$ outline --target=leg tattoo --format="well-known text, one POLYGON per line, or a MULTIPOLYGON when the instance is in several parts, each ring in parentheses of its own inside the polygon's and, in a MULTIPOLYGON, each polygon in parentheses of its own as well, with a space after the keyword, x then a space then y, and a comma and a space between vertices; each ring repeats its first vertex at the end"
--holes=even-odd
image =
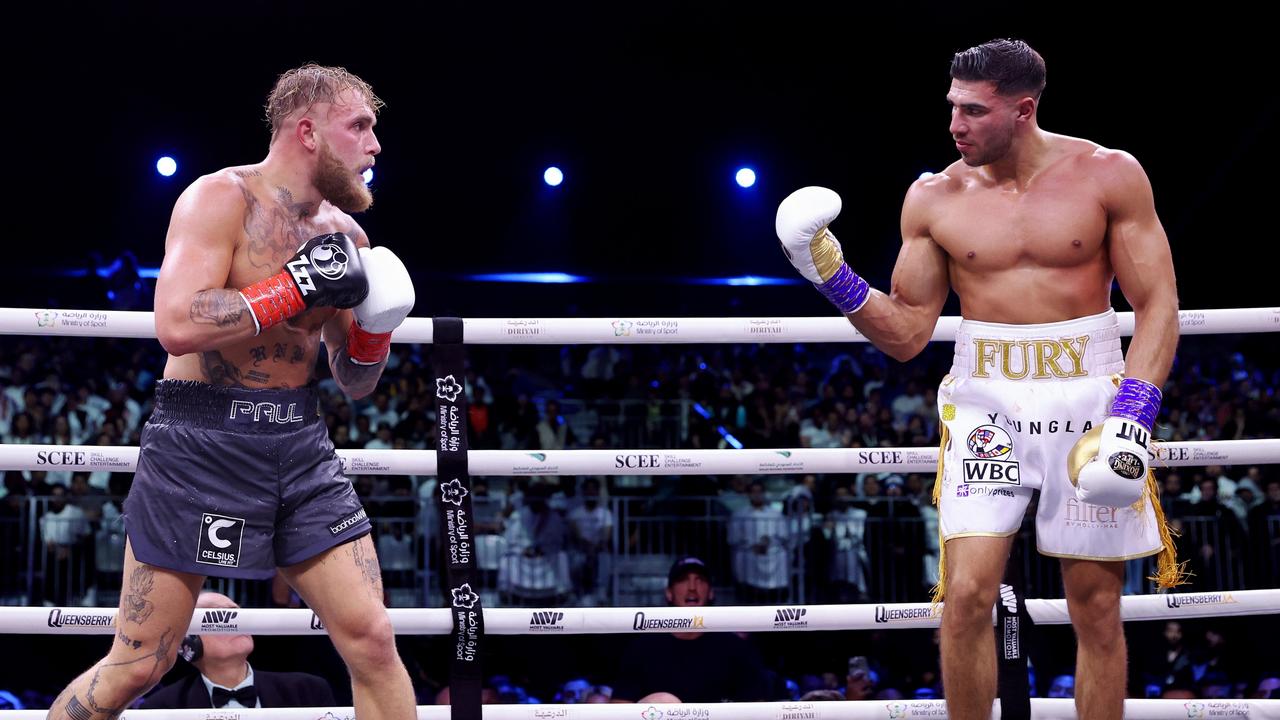
POLYGON ((65 710, 67 716, 74 720, 92 720, 92 712, 81 703, 73 694, 66 703, 65 710))
POLYGON ((381 597, 382 591, 382 581, 379 563, 375 555, 366 551, 363 546, 365 538, 361 538, 352 543, 353 558, 367 584, 376 596, 381 597))
POLYGON ((154 569, 144 565, 139 565, 130 576, 129 585, 129 593, 125 596, 123 604, 126 620, 140 625, 145 623, 154 610, 154 604, 146 598, 154 586, 154 569))
POLYGON ((117 638, 126 646, 135 649, 139 649, 142 644, 142 642, 131 638, 125 635, 123 631, 117 630, 117 638))
MULTIPOLYGON (((158 641, 156 650, 148 655, 125 662, 105 664, 98 668, 91 679, 87 693, 88 706, 96 713, 102 713, 110 720, 119 716, 133 700, 158 682, 168 668, 169 659, 174 643, 174 629, 166 629, 158 641), (95 697, 95 692, 104 672, 109 668, 123 667, 140 663, 145 663, 149 659, 152 663, 150 670, 140 687, 127 688, 128 698, 122 707, 108 707, 100 704, 95 697)), ((71 714, 71 701, 68 705, 68 714, 71 714)), ((73 717, 73 720, 88 720, 88 718, 82 719, 73 717)), ((79 704, 73 696, 72 700, 79 704)))

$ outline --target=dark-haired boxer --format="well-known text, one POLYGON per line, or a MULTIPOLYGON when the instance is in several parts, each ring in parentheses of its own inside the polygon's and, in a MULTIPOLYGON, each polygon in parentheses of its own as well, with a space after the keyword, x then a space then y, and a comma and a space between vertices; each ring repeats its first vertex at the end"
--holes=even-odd
POLYGON ((873 290, 844 263, 840 246, 827 228, 841 210, 840 198, 827 188, 803 187, 781 202, 775 226, 789 260, 875 345, 901 362, 913 357, 929 342, 950 289, 959 297, 963 320, 956 335, 954 365, 939 389, 943 447, 935 489, 943 547, 942 667, 949 715, 956 718, 989 718, 997 684, 991 614, 1010 549, 1034 490, 1039 490, 1037 540, 1040 553, 1061 557, 1068 605, 1078 640, 1077 703, 1080 717, 1120 718, 1127 674, 1119 607, 1125 560, 1160 553, 1161 584, 1176 584, 1180 572, 1147 469, 1150 435, 1178 338, 1177 295, 1169 245, 1156 213, 1148 177, 1133 156, 1084 140, 1045 132, 1036 120, 1046 69, 1041 55, 1021 41, 997 40, 955 54, 951 68, 950 133, 962 158, 941 172, 917 180, 906 194, 900 220, 903 239, 888 294, 873 290), (1114 278, 1135 312, 1137 326, 1126 358, 1110 295, 1114 278), (1073 477, 1067 463, 1075 445, 1080 462, 1073 477))

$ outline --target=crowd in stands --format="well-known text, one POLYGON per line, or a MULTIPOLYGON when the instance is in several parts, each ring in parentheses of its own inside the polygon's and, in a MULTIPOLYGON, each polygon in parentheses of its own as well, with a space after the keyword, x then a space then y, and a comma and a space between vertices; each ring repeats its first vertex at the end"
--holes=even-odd
MULTIPOLYGON (((470 350, 466 381, 472 449, 655 448, 856 448, 937 446, 938 425, 934 386, 950 365, 949 348, 938 345, 903 367, 865 345, 622 346, 470 350)), ((629 511, 656 516, 679 498, 711 497, 712 513, 722 515, 720 547, 697 550, 724 560, 714 570, 733 603, 779 603, 797 598, 790 563, 803 562, 805 602, 921 601, 936 578, 936 513, 929 499, 933 475, 886 472, 854 475, 537 478, 476 478, 477 531, 500 539, 506 553, 546 565, 542 582, 495 583, 507 602, 591 604, 607 599, 610 556, 636 537, 619 532, 611 500, 634 501, 629 511)), ((14 337, 0 345, 0 440, 5 444, 136 446, 164 361, 163 351, 153 341, 14 337)), ((12 604, 113 604, 123 542, 122 503, 132 477, 127 473, 70 471, 51 464, 47 470, 6 471, 0 502, 0 597, 12 604), (79 566, 63 583, 40 569, 79 566), (39 553, 26 548, 32 518, 39 553)), ((1234 590, 1280 586, 1280 474, 1265 465, 1157 468, 1162 507, 1181 536, 1178 549, 1199 582, 1191 590, 1234 590)), ((1280 437, 1280 363, 1259 344, 1184 337, 1154 434, 1160 442, 1280 437)), ((325 420, 338 449, 432 448, 433 394, 429 347, 396 345, 378 391, 365 401, 351 402, 318 367, 325 420)), ((1280 665, 1260 666, 1232 653, 1228 636, 1210 623, 1170 623, 1161 652, 1133 653, 1131 691, 1140 696, 1248 697, 1275 690, 1280 665)), ((386 574, 431 564, 431 478, 363 475, 353 478, 375 522, 386 574)), ((871 648, 869 671, 851 681, 841 669, 803 669, 770 680, 773 700, 823 692, 886 699, 940 696, 937 674, 906 668, 871 648)), ((582 677, 556 688, 523 689, 518 677, 497 677, 491 690, 504 701, 590 701, 609 697, 615 677, 582 677)), ((1070 677, 1040 677, 1040 692, 1067 692, 1070 677)))

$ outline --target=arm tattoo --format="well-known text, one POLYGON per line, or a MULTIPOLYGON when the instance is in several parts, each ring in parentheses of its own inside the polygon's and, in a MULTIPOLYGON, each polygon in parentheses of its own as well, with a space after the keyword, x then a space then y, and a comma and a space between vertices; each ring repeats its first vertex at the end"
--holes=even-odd
POLYGON ((228 327, 240 323, 247 309, 246 304, 239 292, 224 289, 222 290, 204 290, 196 293, 189 311, 189 317, 195 324, 213 325, 219 327, 228 327))
POLYGON ((144 565, 138 565, 130 576, 129 585, 129 593, 125 595, 123 603, 126 620, 141 625, 145 623, 154 610, 154 604, 146 598, 154 586, 154 572, 151 568, 144 565))

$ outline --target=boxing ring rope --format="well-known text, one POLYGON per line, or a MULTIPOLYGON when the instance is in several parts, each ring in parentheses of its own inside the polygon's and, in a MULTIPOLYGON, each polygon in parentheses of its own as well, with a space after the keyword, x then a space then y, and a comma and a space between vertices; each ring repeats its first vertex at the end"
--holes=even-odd
MULTIPOLYGON (((564 635, 688 631, 713 632, 772 632, 934 628, 940 625, 942 602, 936 608, 927 603, 889 603, 877 604, 766 606, 635 607, 571 608, 484 608, 485 633, 501 635, 564 635)), ((1280 614, 1280 588, 1223 592, 1175 593, 1124 596, 1121 600, 1121 620, 1134 621, 1280 614)), ((325 630, 312 611, 303 609, 197 609, 189 626, 188 634, 214 634, 295 635, 324 634, 325 630)), ((0 607, 0 634, 113 634, 116 608, 42 607, 0 607)), ((396 634, 419 635, 445 635, 453 629, 449 608, 387 608, 396 634)), ((1026 599, 1027 609, 1035 624, 1052 625, 1071 624, 1065 599, 1026 599)))
MULTIPOLYGON (((464 320, 465 344, 618 344, 864 342, 868 341, 845 318, 838 317, 616 318, 550 318, 514 319, 482 318, 464 320)), ((128 338, 155 338, 153 312, 65 310, 32 308, 0 308, 0 334, 78 336, 128 338)), ((1280 331, 1280 307, 1180 311, 1179 328, 1183 335, 1275 332, 1280 331)), ((393 333, 393 343, 431 343, 433 339, 432 319, 410 317, 393 333)), ((940 318, 933 333, 932 341, 952 341, 961 318, 953 315, 940 318)), ((1131 312, 1116 313, 1123 336, 1133 335, 1134 319, 1131 312)))
MULTIPOLYGON (((654 704, 641 707, 635 704, 564 704, 484 705, 484 720, 872 720, 946 717, 945 700, 905 700, 875 701, 719 703, 654 704)), ((1128 720, 1171 720, 1175 718, 1239 718, 1245 720, 1280 718, 1280 700, 1174 700, 1126 699, 1123 716, 1128 720)), ((126 720, 354 720, 352 707, 322 707, 318 708, 237 709, 126 710, 120 717, 126 720)), ((1075 718, 1074 700, 1070 699, 1031 698, 1031 715, 1036 718, 1075 718)), ((417 720, 449 720, 451 708, 447 706, 418 706, 417 720)), ((44 720, 45 710, 0 710, 0 720, 44 720)), ((993 706, 992 718, 1002 717, 998 699, 993 706)))
MULTIPOLYGON (((936 447, 871 448, 718 449, 702 450, 624 449, 599 450, 470 450, 467 458, 471 476, 504 476, 794 474, 881 472, 935 472, 938 452, 936 447)), ((134 446, 53 445, 46 444, 0 445, 0 470, 50 470, 134 472, 139 450, 134 446)), ((1247 440, 1171 442, 1157 444, 1155 466, 1280 464, 1280 439, 1247 440)), ((373 449, 336 450, 347 474, 392 475, 436 475, 437 469, 436 450, 373 449)))
MULTIPOLYGON (((471 475, 645 475, 927 472, 936 469, 937 448, 878 448, 866 449, 469 451, 471 475)), ((684 630, 731 632, 855 630, 938 627, 941 608, 925 603, 672 608, 485 609, 486 633, 508 635, 667 632, 684 630)), ((867 340, 841 317, 691 318, 470 319, 464 321, 466 344, 614 344, 863 342, 867 340)), ((581 720, 664 720, 859 720, 874 718, 946 717, 943 699, 851 702, 788 702, 651 705, 637 713, 637 705, 492 705, 482 708, 486 720, 573 718, 581 720)), ((0 334, 155 338, 153 313, 0 307, 0 334)), ((1125 621, 1280 613, 1280 589, 1206 593, 1174 593, 1122 597, 1121 614, 1125 621)), ((0 470, 135 470, 137 447, 0 445, 0 470)), ((0 607, 0 632, 16 634, 113 634, 116 608, 0 607)), ((297 635, 325 633, 324 627, 310 610, 239 609, 231 611, 196 611, 189 632, 297 635)), ((1280 463, 1280 439, 1162 443, 1156 447, 1157 464, 1172 466, 1280 463)), ((1125 701, 1125 718, 1280 718, 1280 700, 1129 700, 1125 701)), ((121 717, 142 720, 353 720, 352 707, 245 710, 128 710, 121 717)), ((1186 335, 1280 331, 1280 306, 1179 312, 1180 332, 1186 335)), ((352 474, 436 475, 436 452, 421 450, 338 450, 346 471, 352 474)), ((395 608, 387 609, 397 634, 448 634, 453 628, 449 609, 395 608)), ((1065 600, 1027 599, 1027 611, 1038 624, 1070 624, 1065 600)), ((395 343, 432 343, 432 319, 410 318, 393 334, 395 343)), ((1076 718, 1074 700, 1031 698, 1033 718, 1076 718)), ((940 317, 933 341, 953 340, 960 317, 940 317)), ((449 706, 417 707, 419 720, 444 720, 452 716, 449 706)), ((44 719, 45 710, 0 711, 0 720, 44 719)), ((1133 313, 1117 313, 1122 335, 1133 334, 1133 313)), ((997 699, 992 717, 1001 717, 997 699)))

